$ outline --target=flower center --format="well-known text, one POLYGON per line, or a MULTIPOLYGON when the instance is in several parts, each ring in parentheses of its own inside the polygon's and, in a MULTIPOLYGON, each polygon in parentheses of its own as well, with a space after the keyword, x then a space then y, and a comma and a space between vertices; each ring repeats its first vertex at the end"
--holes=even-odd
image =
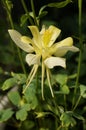
POLYGON ((43 43, 45 47, 47 47, 50 41, 51 36, 51 32, 48 30, 46 30, 43 35, 43 43))

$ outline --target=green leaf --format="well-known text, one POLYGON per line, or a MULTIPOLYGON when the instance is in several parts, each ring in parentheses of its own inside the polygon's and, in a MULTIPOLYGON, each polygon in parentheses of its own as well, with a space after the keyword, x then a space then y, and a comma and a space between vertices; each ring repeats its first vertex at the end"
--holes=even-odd
POLYGON ((69 94, 70 91, 67 85, 64 85, 60 87, 60 91, 64 94, 69 94))
POLYGON ((19 74, 15 73, 11 72, 13 73, 11 73, 14 79, 16 80, 17 84, 22 84, 26 83, 26 75, 25 74, 17 73, 19 74))
POLYGON ((20 130, 31 130, 31 129, 33 130, 35 128, 35 123, 34 120, 33 121, 28 119, 23 122, 22 122, 22 125, 21 127, 20 130), (34 127, 34 128, 33 127, 34 127), (32 128, 33 128, 33 129, 32 128))
POLYGON ((16 112, 16 119, 19 120, 23 121, 26 120, 27 116, 27 111, 23 109, 20 109, 20 110, 16 112))
POLYGON ((77 73, 75 73, 69 76, 68 75, 68 79, 75 79, 77 77, 77 73))
POLYGON ((67 82, 68 77, 67 76, 66 74, 57 74, 59 75, 55 75, 54 77, 57 82, 62 85, 66 84, 67 82))
POLYGON ((12 91, 8 93, 8 97, 9 99, 14 105, 19 106, 20 104, 21 98, 18 92, 19 91, 12 91))
POLYGON ((26 82, 26 78, 25 74, 20 74, 22 73, 18 74, 12 72, 12 74, 13 78, 10 78, 8 79, 3 83, 2 90, 6 90, 16 85, 17 84, 24 84, 26 82))
POLYGON ((7 110, 0 110, 0 122, 2 122, 6 121, 12 117, 13 113, 14 112, 10 109, 5 109, 7 110))
POLYGON ((50 111, 54 113, 55 115, 60 116, 59 109, 56 107, 50 104, 46 104, 46 106, 45 106, 47 111, 50 111))
POLYGON ((45 5, 41 7, 39 11, 39 16, 47 6, 45 5))
POLYGON ((60 120, 62 121, 62 125, 66 127, 72 126, 76 125, 76 121, 75 120, 70 113, 67 113, 65 112, 61 115, 60 120))
POLYGON ((29 12, 29 14, 34 20, 34 16, 33 12, 29 12))
POLYGON ((30 104, 26 103, 22 105, 21 108, 22 109, 24 109, 26 111, 30 111, 31 109, 31 108, 30 104))
POLYGON ((36 116, 37 114, 36 118, 40 118, 50 114, 49 112, 35 112, 36 116))
POLYGON ((48 7, 50 7, 63 8, 64 7, 71 2, 73 1, 70 0, 64 0, 66 1, 58 2, 50 3, 49 2, 48 7))
POLYGON ((10 78, 8 79, 3 83, 2 90, 6 90, 12 87, 16 84, 16 80, 14 78, 10 78))
POLYGON ((73 116, 78 119, 81 120, 85 120, 84 117, 77 113, 73 112, 73 116))
POLYGON ((45 11, 41 12, 41 14, 36 18, 39 19, 47 15, 48 12, 46 11, 45 11))
POLYGON ((39 11, 38 19, 42 18, 44 16, 49 12, 45 11, 42 11, 48 6, 45 5, 41 7, 39 11))
POLYGON ((19 111, 16 112, 16 118, 22 121, 26 120, 27 116, 27 112, 31 110, 31 105, 27 103, 26 103, 22 105, 19 111))
POLYGON ((86 86, 85 85, 81 85, 79 86, 80 88, 80 95, 84 98, 86 98, 86 86))
POLYGON ((28 14, 23 14, 20 19, 21 24, 19 25, 22 26, 26 23, 26 22, 29 17, 28 14))
POLYGON ((28 104, 30 104, 30 108, 33 109, 35 109, 37 107, 38 103, 38 101, 36 95, 36 89, 35 80, 33 80, 29 87, 28 87, 26 92, 24 93, 24 97, 28 104))

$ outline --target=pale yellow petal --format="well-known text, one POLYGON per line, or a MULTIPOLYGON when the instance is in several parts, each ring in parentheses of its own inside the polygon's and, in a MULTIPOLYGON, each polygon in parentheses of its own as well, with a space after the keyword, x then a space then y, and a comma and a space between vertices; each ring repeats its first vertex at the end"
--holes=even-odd
POLYGON ((48 29, 46 29, 44 33, 42 38, 43 40, 44 45, 45 47, 49 47, 54 43, 56 39, 59 35, 61 31, 61 30, 56 27, 51 25, 48 29))
POLYGON ((39 49, 37 46, 37 44, 35 44, 33 40, 26 36, 22 36, 21 39, 22 42, 27 44, 31 44, 33 46, 34 50, 35 51, 39 49))
POLYGON ((59 57, 63 56, 69 51, 76 52, 80 50, 76 47, 75 46, 67 47, 69 46, 65 47, 59 47, 55 53, 54 54, 54 55, 59 57))
POLYGON ((41 45, 41 38, 40 33, 37 26, 28 26, 28 27, 30 30, 33 36, 33 41, 36 45, 36 47, 37 45, 39 49, 41 45))
POLYGON ((46 29, 45 30, 45 25, 42 25, 42 30, 41 28, 40 34, 43 35, 46 29))
POLYGON ((22 42, 28 44, 33 44, 32 38, 31 40, 30 38, 26 36, 22 36, 21 39, 22 42))
POLYGON ((64 62, 66 62, 64 58, 54 57, 49 57, 51 58, 47 58, 44 62, 45 65, 49 68, 50 68, 50 69, 55 67, 56 66, 60 66, 64 68, 66 68, 66 63, 64 62))
POLYGON ((33 47, 27 43, 23 43, 21 40, 22 35, 17 31, 12 29, 13 30, 8 30, 9 33, 11 38, 17 46, 21 48, 23 50, 27 52, 33 52, 33 47))
POLYGON ((59 42, 54 44, 53 47, 54 49, 58 49, 60 47, 71 47, 73 44, 73 39, 71 37, 67 37, 69 38, 66 38, 63 40, 59 42))
POLYGON ((31 54, 27 54, 26 57, 26 61, 29 65, 30 66, 36 64, 38 64, 39 66, 40 62, 40 56, 39 55, 31 54))

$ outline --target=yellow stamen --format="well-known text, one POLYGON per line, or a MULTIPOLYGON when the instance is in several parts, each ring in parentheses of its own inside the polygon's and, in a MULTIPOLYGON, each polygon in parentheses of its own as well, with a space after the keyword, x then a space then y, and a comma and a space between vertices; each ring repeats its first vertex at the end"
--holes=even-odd
POLYGON ((49 45, 48 44, 52 35, 52 33, 48 30, 47 29, 43 35, 43 42, 45 47, 49 45))

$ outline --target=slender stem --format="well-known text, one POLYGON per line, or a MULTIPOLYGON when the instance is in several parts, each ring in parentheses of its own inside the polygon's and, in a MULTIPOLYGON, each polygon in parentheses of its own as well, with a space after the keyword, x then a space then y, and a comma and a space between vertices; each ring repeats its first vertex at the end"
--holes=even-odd
POLYGON ((73 111, 76 109, 81 99, 81 95, 80 95, 73 109, 73 111))
MULTIPOLYGON (((4 6, 5 5, 7 13, 9 20, 11 28, 14 29, 14 26, 11 14, 11 12, 8 7, 6 3, 3 1, 4 6)), ((21 54, 20 50, 17 46, 17 50, 19 58, 22 68, 23 71, 26 75, 26 71, 25 68, 21 54)), ((12 46, 13 46, 13 45, 12 44, 12 46)))
POLYGON ((21 0, 22 5, 25 11, 28 16, 29 21, 31 25, 35 25, 34 24, 29 14, 28 10, 24 1, 25 0, 21 0))
POLYGON ((34 21, 36 26, 38 26, 38 25, 35 12, 34 4, 33 0, 31 0, 31 5, 34 17, 34 21))
POLYGON ((17 50, 19 58, 21 65, 23 71, 26 76, 27 76, 26 70, 24 65, 23 61, 20 50, 17 46, 17 50))
MULTIPOLYGON (((26 71, 23 61, 20 50, 17 46, 17 50, 19 58, 22 68, 23 71, 26 76, 26 71)), ((13 21, 11 15, 12 14, 9 14, 9 18, 12 29, 14 29, 13 21)))
POLYGON ((80 71, 81 67, 82 55, 83 44, 82 39, 82 20, 81 22, 82 18, 82 0, 78 0, 78 4, 79 12, 79 39, 80 37, 79 42, 80 47, 79 60, 77 73, 76 84, 76 88, 77 88, 79 81, 80 71))
POLYGON ((58 128, 58 130, 61 130, 62 126, 60 125, 58 128))
MULTIPOLYGON (((23 61, 20 50, 17 46, 17 50, 20 61, 23 71, 25 74, 26 76, 26 72, 23 61)), ((14 26, 13 21, 11 16, 12 15, 8 13, 10 22, 12 29, 14 29, 14 26)))
POLYGON ((86 130, 86 120, 83 120, 83 130, 86 130))
POLYGON ((11 16, 9 11, 8 13, 10 24, 12 29, 14 29, 13 21, 11 16))
POLYGON ((77 71, 77 75, 76 80, 74 92, 74 96, 72 104, 74 107, 75 100, 77 89, 79 85, 79 80, 81 68, 82 56, 83 43, 82 38, 82 0, 78 0, 78 4, 79 14, 78 25, 79 23, 79 42, 80 48, 79 59, 77 71))
POLYGON ((66 95, 64 93, 64 99, 65 111, 67 110, 66 98, 66 95))

